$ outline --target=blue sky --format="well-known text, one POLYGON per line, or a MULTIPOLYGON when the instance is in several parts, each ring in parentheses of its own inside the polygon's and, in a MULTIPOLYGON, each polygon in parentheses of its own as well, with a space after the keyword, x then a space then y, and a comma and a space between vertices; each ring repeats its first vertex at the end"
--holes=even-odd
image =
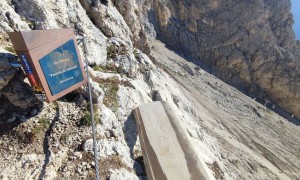
POLYGON ((294 18, 295 23, 294 26, 294 30, 296 35, 296 39, 300 40, 300 0, 292 0, 292 11, 294 18))

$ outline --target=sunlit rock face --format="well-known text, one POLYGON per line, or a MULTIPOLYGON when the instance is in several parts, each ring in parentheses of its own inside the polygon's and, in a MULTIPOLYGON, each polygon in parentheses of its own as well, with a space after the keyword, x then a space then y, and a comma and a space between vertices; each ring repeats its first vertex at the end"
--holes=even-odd
POLYGON ((291 4, 290 0, 256 0, 248 1, 244 0, 238 2, 231 0, 225 2, 218 0, 206 1, 208 0, 163 0, 159 1, 153 0, 132 0, 127 3, 115 1, 116 6, 130 27, 137 27, 136 22, 139 21, 143 28, 135 28, 151 40, 154 34, 159 39, 188 58, 195 63, 207 69, 221 79, 253 97, 259 98, 263 101, 268 100, 276 103, 287 111, 300 117, 300 75, 299 66, 300 48, 295 39, 295 35, 292 28, 293 21, 293 17, 291 13, 291 4))
POLYGON ((55 2, 40 2, 36 0, 24 1, 15 0, 11 2, 3 4, 1 31, 53 28, 74 27, 78 34, 83 33, 88 34, 87 44, 89 51, 88 58, 90 63, 103 64, 106 57, 106 37, 117 37, 125 41, 127 46, 139 48, 148 54, 150 50, 149 42, 157 38, 195 63, 202 66, 222 80, 239 89, 252 97, 273 102, 292 114, 300 117, 300 73, 299 69, 300 45, 296 42, 294 33, 292 28, 293 20, 291 13, 291 0, 262 0, 242 1, 238 2, 231 0, 224 2, 217 0, 158 0, 98 1, 71 1, 67 3, 61 1, 55 2), (31 7, 35 7, 33 12, 31 7))
MULTIPOLYGON (((243 0, 238 2, 231 0, 225 1, 207 0, 45 0, 1 0, 0 9, 0 155, 0 178, 8 179, 95 179, 95 174, 92 149, 91 124, 88 99, 89 94, 86 86, 55 102, 50 103, 38 101, 33 90, 26 81, 24 73, 10 66, 10 61, 17 61, 17 57, 5 50, 14 50, 6 33, 11 31, 68 28, 74 28, 77 39, 86 34, 87 56, 91 81, 91 87, 97 133, 97 142, 100 160, 101 179, 146 179, 144 161, 135 120, 131 111, 142 105, 156 101, 171 101, 178 107, 176 112, 192 140, 198 155, 205 162, 216 179, 299 179, 299 155, 300 139, 299 122, 290 116, 286 119, 273 112, 220 80, 216 76, 254 97, 277 103, 286 110, 299 116, 299 43, 295 41, 291 25, 293 21, 290 12, 290 2, 286 0, 243 0), (202 67, 216 75, 205 72, 202 67)), ((83 54, 81 43, 78 50, 83 54)))

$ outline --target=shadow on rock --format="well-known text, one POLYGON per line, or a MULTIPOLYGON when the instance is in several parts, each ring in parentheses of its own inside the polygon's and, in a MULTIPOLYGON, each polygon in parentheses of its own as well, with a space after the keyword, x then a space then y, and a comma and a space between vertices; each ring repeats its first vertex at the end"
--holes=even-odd
POLYGON ((55 116, 46 132, 44 137, 43 146, 43 151, 45 155, 44 163, 42 167, 42 170, 40 174, 38 179, 40 180, 43 179, 46 173, 46 170, 48 163, 49 165, 51 154, 49 142, 49 139, 51 134, 53 130, 53 128, 55 124, 59 119, 60 113, 59 108, 55 116))
POLYGON ((134 147, 136 143, 138 135, 137 127, 133 112, 131 112, 124 124, 124 130, 125 140, 127 144, 127 145, 130 149, 130 156, 133 161, 134 159, 134 168, 137 174, 140 178, 141 179, 146 179, 146 175, 144 163, 143 158, 142 156, 136 157, 134 155, 134 147))
POLYGON ((38 114, 39 109, 43 108, 43 103, 37 99, 33 90, 31 86, 23 81, 25 76, 22 70, 18 70, 17 75, 12 78, 7 84, 7 85, 2 88, 0 92, 0 136, 9 132, 15 127, 26 121, 28 119, 38 114))
POLYGON ((137 129, 137 127, 133 113, 134 112, 131 112, 124 124, 124 130, 125 140, 127 144, 130 149, 131 158, 133 159, 133 150, 134 146, 136 143, 138 134, 137 129))
POLYGON ((33 88, 29 84, 24 82, 26 76, 23 71, 18 64, 18 57, 11 53, 0 48, 0 136, 10 132, 16 127, 31 117, 36 115, 43 105, 36 97, 33 88))
POLYGON ((284 118, 291 123, 292 123, 297 126, 300 126, 300 119, 296 117, 292 114, 289 113, 278 106, 274 104, 271 102, 264 100, 261 98, 256 98, 256 101, 263 105, 270 110, 276 113, 282 117, 284 118))

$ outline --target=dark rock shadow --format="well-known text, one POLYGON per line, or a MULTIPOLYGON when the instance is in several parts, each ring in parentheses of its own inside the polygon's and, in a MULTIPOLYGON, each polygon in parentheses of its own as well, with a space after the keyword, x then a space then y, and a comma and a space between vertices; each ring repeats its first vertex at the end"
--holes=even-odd
POLYGON ((124 130, 125 140, 127 144, 127 145, 130 149, 130 156, 133 161, 134 159, 134 168, 138 176, 142 179, 147 179, 146 176, 145 168, 143 158, 142 156, 136 157, 134 157, 134 147, 136 143, 138 135, 136 120, 135 120, 133 112, 131 112, 124 124, 124 130))
POLYGON ((271 102, 266 103, 266 101, 261 98, 256 98, 255 100, 261 104, 266 106, 265 107, 272 111, 276 113, 280 116, 284 118, 291 123, 292 123, 297 126, 300 126, 300 119, 294 116, 293 118, 292 114, 289 113, 284 110, 278 106, 274 104, 271 102))
MULTIPOLYGON (((43 107, 43 103, 38 100, 33 89, 29 84, 24 82, 25 75, 21 69, 17 69, 14 76, 1 90, 0 93, 0 136, 1 136, 10 132, 16 127, 23 123, 28 119, 38 114, 38 111, 43 107)), ((0 61, 2 55, 4 55, 0 53, 0 61)), ((3 73, 8 72, 6 71, 2 71, 3 73)), ((0 69, 2 66, 0 62, 0 69)))
POLYGON ((138 135, 136 122, 134 117, 133 112, 131 112, 124 124, 124 130, 125 140, 127 144, 128 147, 130 148, 131 158, 133 158, 133 149, 136 142, 137 141, 137 137, 138 135))
POLYGON ((51 134, 53 130, 53 128, 55 124, 59 119, 60 112, 59 109, 58 109, 55 116, 46 132, 44 137, 43 146, 43 151, 45 155, 44 163, 42 167, 42 170, 40 174, 38 179, 41 180, 42 180, 46 173, 46 168, 50 161, 51 153, 50 149, 49 140, 51 134))
POLYGON ((38 115, 39 109, 41 109, 43 107, 43 103, 41 101, 41 103, 30 107, 24 110, 24 109, 17 107, 10 103, 4 96, 0 96, 0 112, 1 110, 0 117, 0 136, 2 136, 5 134, 12 132, 14 128, 18 127, 20 125, 28 119, 38 115), (33 111, 37 111, 35 115, 31 115, 32 110, 33 111))
POLYGON ((297 126, 300 126, 300 119, 299 119, 294 116, 293 118, 292 114, 289 113, 280 108, 281 107, 275 106, 275 108, 273 108, 272 104, 268 104, 266 107, 272 111, 273 111, 279 115, 284 118, 291 123, 292 123, 297 126))

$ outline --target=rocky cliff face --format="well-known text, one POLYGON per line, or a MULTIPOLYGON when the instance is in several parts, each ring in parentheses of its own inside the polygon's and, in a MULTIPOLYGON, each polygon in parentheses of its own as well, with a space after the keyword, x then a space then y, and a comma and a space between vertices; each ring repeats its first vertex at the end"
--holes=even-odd
POLYGON ((234 2, 230 0, 225 2, 198 0, 130 0, 126 1, 110 0, 46 0, 2 0, 0 7, 0 86, 0 134, 0 179, 38 179, 67 179, 94 178, 94 166, 92 150, 91 129, 88 118, 86 87, 82 87, 79 91, 53 103, 42 102, 42 107, 19 70, 9 67, 9 63, 17 58, 6 50, 13 51, 5 32, 21 30, 73 27, 77 37, 87 36, 88 59, 92 76, 92 92, 96 117, 100 121, 97 125, 101 176, 106 179, 144 179, 143 161, 135 124, 131 112, 137 106, 157 100, 168 100, 176 105, 185 127, 188 131, 199 153, 199 158, 203 159, 216 179, 299 179, 299 122, 292 123, 277 115, 201 69, 198 64, 212 72, 218 77, 253 96, 273 101, 299 116, 299 42, 295 41, 291 27, 290 2, 286 0, 277 1, 259 0, 234 2), (190 63, 166 47, 175 49, 195 64, 190 63), (156 38, 164 41, 167 46, 154 40, 156 38), (18 126, 8 127, 10 123, 22 124, 18 126))
MULTIPOLYGON (((100 1, 83 1, 66 4, 62 2, 54 3, 38 3, 31 1, 26 2, 15 0, 10 2, 14 8, 15 12, 3 12, 2 30, 6 30, 54 28, 72 26, 80 33, 89 34, 88 38, 89 58, 90 62, 99 63, 106 63, 100 60, 106 56, 104 35, 108 37, 117 37, 125 41, 130 48, 134 46, 149 54, 149 42, 156 37, 179 52, 190 60, 211 72, 219 78, 244 92, 252 97, 273 102, 292 114, 300 117, 300 87, 299 74, 300 44, 296 42, 294 33, 292 29, 293 19, 290 10, 291 3, 289 0, 279 1, 258 0, 254 1, 242 1, 238 3, 234 1, 228 1, 224 4, 217 0, 211 1, 196 1, 190 0, 180 1, 164 0, 160 1, 152 0, 108 1, 104 3, 100 1), (17 22, 18 17, 14 18, 16 12, 21 15, 24 21, 17 22), (86 9, 88 17, 81 16, 86 9), (37 7, 33 12, 30 7, 37 7)), ((1 6, 5 9, 5 3, 1 6)))
POLYGON ((171 47, 181 53, 195 63, 205 68, 214 74, 219 78, 253 97, 262 99, 272 101, 282 107, 287 111, 300 117, 300 105, 299 56, 300 49, 296 42, 294 33, 292 29, 293 19, 290 11, 292 3, 288 0, 271 1, 267 0, 239 1, 230 1, 222 2, 218 0, 209 1, 203 0, 182 0, 184 1, 170 0, 153 1, 145 0, 132 0, 127 3, 116 1, 116 6, 123 15, 125 20, 133 27, 138 20, 144 26, 142 33, 149 34, 148 39, 152 38, 152 34, 156 33, 157 37, 171 47), (142 18, 138 18, 128 11, 128 6, 134 9, 136 14, 141 14, 142 18), (133 4, 143 4, 139 7, 131 6, 133 4), (151 33, 145 31, 147 28, 151 33))

